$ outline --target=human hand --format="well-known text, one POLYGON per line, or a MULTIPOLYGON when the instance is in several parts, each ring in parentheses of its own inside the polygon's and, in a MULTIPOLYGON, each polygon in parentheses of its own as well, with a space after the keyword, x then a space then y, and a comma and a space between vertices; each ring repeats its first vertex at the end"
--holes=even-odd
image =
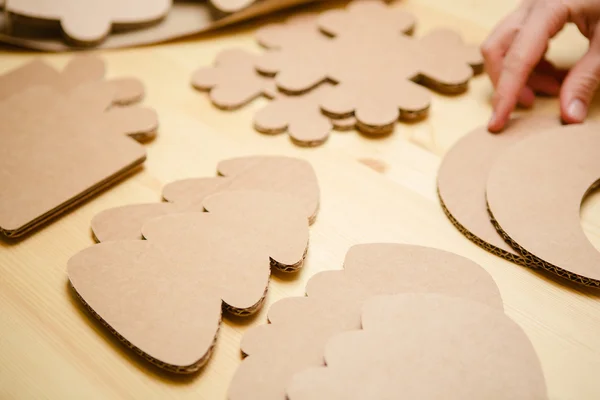
POLYGON ((503 129, 517 103, 528 108, 532 105, 536 94, 556 95, 560 93, 560 110, 563 121, 567 123, 578 123, 583 121, 587 115, 589 105, 600 81, 600 29, 596 29, 600 23, 600 0, 524 0, 518 8, 498 25, 482 46, 486 70, 496 90, 493 101, 494 110, 488 125, 490 131, 497 132, 503 129), (544 58, 549 40, 559 32, 567 22, 574 22, 580 31, 590 42, 588 51, 569 72, 558 70, 544 58))

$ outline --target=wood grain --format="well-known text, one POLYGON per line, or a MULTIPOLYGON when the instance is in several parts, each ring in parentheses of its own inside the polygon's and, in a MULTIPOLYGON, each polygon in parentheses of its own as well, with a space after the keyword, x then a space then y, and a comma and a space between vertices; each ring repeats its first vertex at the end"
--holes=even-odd
MULTIPOLYGON (((443 153, 463 134, 486 121, 490 114, 491 86, 485 76, 475 78, 465 96, 449 97, 435 95, 430 117, 421 123, 398 125, 394 134, 384 139, 367 139, 354 132, 334 133, 327 144, 317 150, 294 147, 285 134, 275 137, 257 134, 251 127, 252 112, 264 103, 260 100, 235 113, 216 110, 204 95, 192 89, 188 80, 197 66, 210 64, 220 49, 233 46, 256 50, 251 31, 261 24, 257 22, 197 39, 146 48, 102 52, 112 76, 134 75, 144 81, 148 93, 145 103, 157 109, 160 120, 160 136, 148 146, 148 160, 144 170, 16 244, 0 242, 0 399, 127 399, 224 399, 230 379, 240 361, 239 339, 248 326, 265 322, 268 305, 283 297, 303 294, 306 281, 317 271, 340 268, 347 249, 356 243, 395 242, 434 246, 467 256, 487 269, 499 285, 507 313, 524 328, 539 353, 552 399, 600 399, 600 297, 600 293, 570 285, 490 255, 461 236, 443 214, 435 194, 436 171, 443 153), (295 276, 274 276, 264 310, 253 319, 226 318, 213 359, 199 374, 189 377, 173 377, 150 366, 128 350, 85 313, 68 288, 65 270, 68 257, 93 243, 89 226, 92 216, 106 208, 133 203, 159 200, 162 185, 172 180, 191 176, 212 176, 220 159, 252 154, 282 154, 306 158, 314 165, 322 190, 322 207, 311 232, 311 245, 305 268, 295 276), (381 174, 357 161, 365 158, 375 159, 387 166, 381 174)), ((435 26, 455 27, 471 42, 480 42, 500 17, 511 9, 517 1, 433 0, 406 0, 404 6, 419 17, 418 35, 435 26)), ((586 46, 571 28, 551 47, 551 56, 563 64, 576 60, 586 46)), ((600 196, 593 195, 584 203, 582 218, 587 235, 598 246, 600 242, 600 196)), ((0 72, 15 67, 38 54, 8 50, 0 52, 0 72)), ((535 106, 540 111, 557 113, 557 99, 544 99, 535 106)), ((44 55, 51 64, 64 65, 69 55, 44 55)))

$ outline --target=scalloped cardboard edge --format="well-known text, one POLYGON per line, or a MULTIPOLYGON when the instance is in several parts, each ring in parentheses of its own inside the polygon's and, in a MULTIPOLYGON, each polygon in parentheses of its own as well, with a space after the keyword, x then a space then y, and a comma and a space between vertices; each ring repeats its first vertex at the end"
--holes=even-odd
MULTIPOLYGON (((242 10, 219 19, 215 19, 211 11, 211 6, 197 2, 174 2, 170 11, 163 19, 152 25, 139 29, 114 32, 94 48, 118 48, 145 45, 169 41, 211 31, 286 8, 320 0, 262 0, 242 10)), ((64 42, 62 38, 54 32, 25 29, 17 35, 11 34, 8 29, 9 22, 5 15, 0 12, 0 42, 35 50, 55 52, 71 51, 77 48, 64 42)))
POLYGON ((270 324, 253 327, 242 338, 241 347, 244 354, 248 355, 237 370, 231 383, 228 396, 228 400, 285 400, 285 389, 293 374, 311 366, 322 366, 323 349, 326 341, 337 333, 360 328, 360 310, 365 300, 373 296, 385 294, 430 292, 466 298, 485 304, 502 312, 503 306, 498 289, 490 275, 482 268, 466 258, 440 250, 418 246, 387 243, 355 245, 348 251, 344 264, 344 270, 319 272, 309 280, 306 290, 307 297, 294 297, 281 300, 272 306, 268 315, 270 324))
POLYGON ((431 294, 404 294, 372 297, 362 306, 361 321, 362 329, 341 333, 331 338, 325 346, 324 357, 325 366, 307 369, 295 375, 287 389, 287 399, 294 400, 391 399, 399 396, 417 399, 485 399, 498 398, 549 399, 541 364, 532 344, 522 328, 500 311, 470 300, 431 294))

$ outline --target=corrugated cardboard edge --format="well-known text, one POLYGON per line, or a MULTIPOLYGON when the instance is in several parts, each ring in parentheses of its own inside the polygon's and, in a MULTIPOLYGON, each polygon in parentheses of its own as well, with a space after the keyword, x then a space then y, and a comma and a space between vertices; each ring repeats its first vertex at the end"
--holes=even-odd
POLYGON ((69 211, 74 208, 105 190, 116 184, 130 175, 138 171, 146 160, 146 155, 140 159, 114 174, 103 181, 83 192, 77 197, 63 203, 60 207, 50 211, 35 219, 21 228, 17 230, 8 231, 0 228, 0 233, 9 238, 17 238, 23 236, 42 225, 69 211))
MULTIPOLYGON (((437 192, 440 204, 445 215, 460 233, 478 246, 489 252, 506 260, 526 267, 537 268, 537 266, 531 264, 527 259, 516 254, 510 253, 487 242, 475 235, 467 229, 457 220, 454 217, 445 205, 438 188, 437 192)), ((491 219, 492 224, 495 222, 491 219)))
POLYGON ((498 222, 494 217, 492 210, 490 208, 488 202, 487 207, 491 222, 497 231, 507 243, 519 253, 525 262, 525 266, 533 268, 540 268, 558 276, 583 285, 589 287, 600 288, 600 280, 591 279, 571 272, 545 261, 529 252, 512 239, 502 228, 498 222))
POLYGON ((210 348, 202 358, 192 365, 181 367, 165 363, 154 358, 144 352, 122 336, 99 315, 93 309, 79 294, 70 282, 69 284, 70 288, 82 304, 87 312, 91 314, 105 328, 127 347, 135 352, 139 356, 143 358, 147 361, 160 368, 174 373, 183 374, 188 374, 196 372, 206 364, 213 354, 216 344, 222 321, 222 316, 219 322, 216 334, 210 348))

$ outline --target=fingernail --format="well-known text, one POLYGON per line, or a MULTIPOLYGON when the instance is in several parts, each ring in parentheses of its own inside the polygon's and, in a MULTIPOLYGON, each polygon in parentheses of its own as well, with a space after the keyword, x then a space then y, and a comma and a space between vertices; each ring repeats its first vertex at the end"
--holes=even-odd
POLYGON ((582 122, 585 118, 587 114, 587 109, 585 104, 579 99, 574 99, 569 105, 567 111, 571 119, 577 122, 582 122))

